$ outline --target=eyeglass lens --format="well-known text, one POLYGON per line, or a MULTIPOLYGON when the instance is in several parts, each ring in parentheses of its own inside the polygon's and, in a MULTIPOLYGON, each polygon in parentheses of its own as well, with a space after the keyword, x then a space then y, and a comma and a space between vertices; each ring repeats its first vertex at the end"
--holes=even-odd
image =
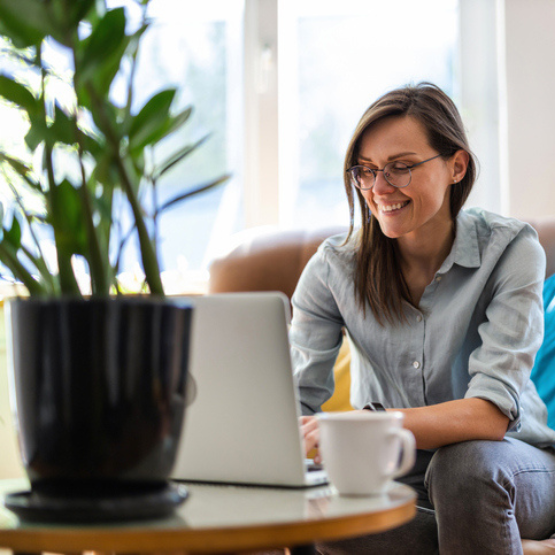
MULTIPOLYGON (((387 182, 391 185, 398 188, 406 187, 410 183, 411 177, 410 169, 406 166, 397 162, 393 162, 386 165, 383 169, 378 171, 382 171, 387 182)), ((356 166, 350 169, 354 185, 358 188, 363 189, 369 189, 373 187, 377 176, 377 171, 364 166, 356 166)))

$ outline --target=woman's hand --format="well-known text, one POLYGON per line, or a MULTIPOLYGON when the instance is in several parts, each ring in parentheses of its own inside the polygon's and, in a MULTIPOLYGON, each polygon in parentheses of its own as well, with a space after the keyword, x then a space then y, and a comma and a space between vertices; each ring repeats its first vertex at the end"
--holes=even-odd
POLYGON ((306 457, 314 448, 316 452, 313 457, 315 463, 321 463, 321 458, 318 451, 319 439, 319 430, 317 418, 314 416, 302 416, 300 419, 300 426, 304 444, 306 457))

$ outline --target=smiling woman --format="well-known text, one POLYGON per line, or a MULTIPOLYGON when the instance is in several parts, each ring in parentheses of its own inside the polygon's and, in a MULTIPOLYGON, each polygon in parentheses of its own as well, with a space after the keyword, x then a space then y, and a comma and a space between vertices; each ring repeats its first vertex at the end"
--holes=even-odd
POLYGON ((333 392, 332 368, 345 328, 351 349, 351 403, 355 410, 375 410, 376 405, 404 413, 404 426, 414 434, 418 450, 416 467, 401 479, 418 490, 420 513, 412 523, 392 533, 351 543, 319 546, 322 554, 368 552, 404 554, 435 553, 521 552, 521 538, 544 539, 555 531, 551 515, 555 512, 554 454, 555 431, 547 426, 545 406, 528 377, 542 337, 542 290, 546 258, 530 225, 478 209, 461 209, 475 182, 476 166, 459 113, 449 96, 432 83, 422 83, 387 92, 367 109, 356 128, 345 157, 345 187, 351 210, 351 231, 326 240, 306 266, 294 294, 291 333, 292 355, 304 416, 301 422, 307 450, 318 446, 320 433, 315 414, 333 392), (361 229, 354 231, 355 196, 361 210, 361 229))
POLYGON ((380 321, 384 317, 390 319, 394 313, 402 316, 402 299, 417 305, 425 287, 451 248, 454 229, 453 221, 470 193, 476 176, 476 164, 472 156, 457 109, 451 100, 435 86, 425 86, 395 91, 370 106, 361 119, 348 147, 345 162, 345 186, 351 209, 351 234, 354 226, 354 207, 353 184, 362 214, 362 236, 368 241, 373 241, 373 249, 359 249, 355 284, 362 309, 367 298, 375 317, 380 321), (378 167, 382 164, 400 164, 409 169, 409 181, 403 179, 401 188, 395 179, 379 176, 378 167), (352 167, 363 162, 377 173, 371 189, 361 188, 353 175, 352 167), (435 256, 428 259, 426 267, 418 267, 416 274, 409 263, 410 256, 422 257, 423 252, 435 252, 435 256), (398 246, 405 245, 405 250, 399 258, 392 251, 394 244, 384 241, 384 237, 399 238, 398 246), (378 251, 390 262, 384 271, 378 251), (406 276, 412 274, 412 286, 408 286, 406 276))

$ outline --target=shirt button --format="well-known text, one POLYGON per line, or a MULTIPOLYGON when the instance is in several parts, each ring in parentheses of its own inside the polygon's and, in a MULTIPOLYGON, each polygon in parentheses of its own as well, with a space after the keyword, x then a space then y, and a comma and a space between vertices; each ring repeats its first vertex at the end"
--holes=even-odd
POLYGON ((413 362, 413 366, 415 369, 419 369, 421 365, 420 366, 420 362, 416 361, 413 362))
POLYGON ((416 320, 417 322, 421 322, 423 319, 422 314, 421 316, 420 314, 416 316, 416 320))
POLYGON ((436 282, 440 282, 442 278, 441 274, 440 276, 439 274, 435 279, 436 282))

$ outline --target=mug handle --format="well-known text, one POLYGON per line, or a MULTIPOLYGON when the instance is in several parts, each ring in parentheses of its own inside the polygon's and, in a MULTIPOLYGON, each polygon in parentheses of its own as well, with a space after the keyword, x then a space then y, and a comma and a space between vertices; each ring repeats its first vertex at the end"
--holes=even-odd
POLYGON ((401 442, 401 452, 402 454, 400 462, 398 466, 390 477, 395 478, 399 477, 407 473, 414 465, 416 458, 416 445, 414 435, 408 430, 404 428, 391 429, 391 435, 397 436, 401 442))

